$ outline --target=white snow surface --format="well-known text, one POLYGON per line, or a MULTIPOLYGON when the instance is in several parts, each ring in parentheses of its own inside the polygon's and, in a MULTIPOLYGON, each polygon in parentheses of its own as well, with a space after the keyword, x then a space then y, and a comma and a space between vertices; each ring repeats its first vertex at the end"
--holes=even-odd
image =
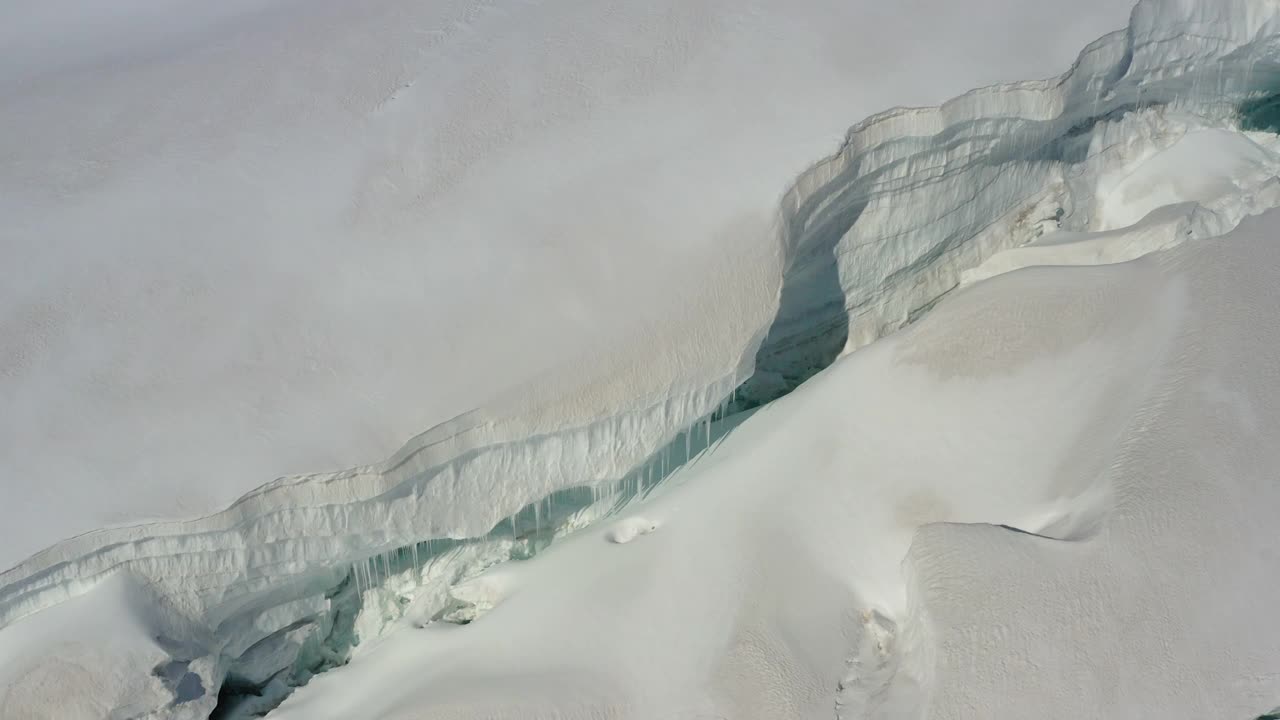
POLYGON ((980 11, 913 0, 888 7, 823 0, 506 1, 304 0, 156 1, 43 0, 0 7, 0 454, 0 570, 66 537, 105 526, 208 515, 275 477, 338 470, 382 461, 420 431, 480 407, 492 421, 555 401, 581 410, 550 409, 534 424, 543 432, 615 412, 681 382, 698 388, 736 373, 748 338, 768 321, 779 272, 771 225, 778 195, 791 177, 832 147, 849 122, 895 103, 930 104, 975 85, 1057 72, 1083 42, 1121 21, 1125 9, 1095 0, 1064 21, 1047 2, 992 0, 980 11), (1009 31, 1008 47, 994 47, 978 31, 996 20, 1009 31), (899 53, 904 36, 931 52, 899 53))
MULTIPOLYGON (((1280 703, 1280 623, 1269 610, 1280 561, 1268 548, 1276 509, 1274 322, 1277 137, 1238 129, 1235 107, 1275 90, 1280 3, 1263 0, 1141 0, 1127 29, 1091 43, 1062 77, 983 88, 936 107, 892 110, 854 125, 835 154, 804 171, 771 210, 780 182, 819 151, 830 121, 895 101, 928 101, 955 78, 1037 68, 1014 57, 938 62, 984 46, 972 8, 882 10, 698 4, 370 5, 230 4, 190 14, 139 2, 124 20, 68 2, 22 8, 2 36, 0 91, 24 103, 3 108, 3 246, 25 262, 0 287, 16 344, 5 368, 6 547, 16 565, 0 575, 0 713, 5 717, 202 717, 262 713, 323 670, 271 718, 565 718, 992 717, 1253 717, 1280 703), (928 60, 865 79, 867 59, 904 61, 893 28, 930 47, 928 60), (875 16, 877 41, 858 49, 841 30, 875 16), (351 471, 283 476, 203 518, 270 475, 348 465, 351 471), (378 462, 404 435, 465 409, 378 462), (52 53, 39 34, 59 32, 76 50, 52 53), (685 464, 646 498, 630 497, 685 464)), ((1008 26, 1070 39, 1059 15, 991 4, 1008 26)))

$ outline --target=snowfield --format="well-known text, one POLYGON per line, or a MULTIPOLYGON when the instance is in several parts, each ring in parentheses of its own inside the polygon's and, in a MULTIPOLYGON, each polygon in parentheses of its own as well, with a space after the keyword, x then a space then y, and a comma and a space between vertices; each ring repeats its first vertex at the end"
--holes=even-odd
POLYGON ((1280 555, 1274 549, 1280 421, 1280 282, 1280 1, 1140 0, 1123 30, 1083 43, 1118 17, 1001 1, 983 9, 710 3, 371 4, 233 3, 188 14, 144 3, 112 13, 65 0, 19 9, 0 35, 0 108, 4 269, 0 436, 0 718, 637 718, 1255 718, 1280 704, 1280 555), (852 126, 835 153, 807 167, 840 122, 895 103, 937 103, 949 87, 1047 72, 1056 42, 1085 47, 1069 70, 1053 79, 989 85, 936 106, 890 109, 852 126), (980 27, 998 15, 1012 43, 994 57, 980 27), (907 62, 894 34, 929 46, 929 58, 907 62), (37 41, 42 32, 68 38, 64 53, 37 41))
POLYGON ((319 676, 269 718, 696 718, 1255 717, 1277 704, 1280 630, 1268 584, 1280 569, 1273 542, 1278 450, 1266 437, 1277 417, 1274 344, 1280 329, 1266 308, 1280 297, 1272 275, 1280 265, 1271 214, 1224 237, 1118 266, 1026 269, 962 291, 908 330, 853 354, 753 416, 678 480, 661 488, 630 516, 578 534, 509 572, 492 609, 464 629, 445 623, 395 632, 343 669, 319 676), (658 529, 623 546, 609 542, 636 519, 658 529))

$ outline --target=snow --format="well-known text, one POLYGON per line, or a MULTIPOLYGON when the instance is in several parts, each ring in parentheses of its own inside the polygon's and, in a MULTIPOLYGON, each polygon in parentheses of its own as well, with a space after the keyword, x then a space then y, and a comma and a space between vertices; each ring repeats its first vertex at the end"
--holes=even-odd
MULTIPOLYGON (((1067 24, 1040 5, 1003 0, 986 8, 858 7, 835 1, 779 2, 457 2, 242 0, 224 3, 58 0, 7 7, 0 28, 0 189, 1 306, 0 477, 10 478, 0 508, 0 567, 7 568, 59 540, 104 526, 209 515, 276 476, 337 470, 381 461, 423 429, 557 378, 629 376, 635 388, 595 401, 609 409, 688 378, 717 379, 736 370, 738 349, 767 320, 777 275, 769 226, 779 191, 806 163, 828 151, 848 122, 894 103, 933 103, 975 84, 1055 72, 1083 41, 1120 22, 1125 9, 1097 0, 1067 24), (997 15, 1019 40, 998 52, 975 31, 997 15), (930 54, 899 54, 893 37, 917 36, 930 54), (1053 27, 1053 42, 1029 41, 1053 27)), ((559 387, 527 402, 565 395, 559 387)))
POLYGON ((1248 135, 1219 129, 1184 129, 1176 120, 1171 126, 1173 143, 1162 149, 1153 148, 1126 171, 1099 179, 1092 204, 1098 209, 1089 224, 1094 232, 1058 230, 1056 222, 1027 244, 998 253, 975 268, 962 272, 962 281, 967 284, 1022 267, 1041 265, 1107 264, 1126 261, 1194 239, 1218 236, 1236 226, 1243 218, 1280 205, 1280 157, 1276 156, 1277 143, 1274 135, 1248 135))
POLYGON ((1274 183, 1277 167, 1275 156, 1244 135, 1220 130, 1192 131, 1172 145, 1137 165, 1133 172, 1100 189, 1101 203, 1096 222, 1098 229, 1111 229, 1133 225, 1155 209, 1183 202, 1193 202, 1209 208, 1215 201, 1236 202, 1249 199, 1251 191, 1274 183))
POLYGON ((213 700, 200 677, 210 675, 212 659, 175 662, 171 658, 186 651, 167 636, 163 609, 156 606, 145 587, 122 575, 101 584, 94 593, 64 603, 5 629, 0 654, 0 715, 7 719, 53 720, 59 718, 142 716, 152 708, 172 705, 168 716, 176 718, 207 718, 213 700))
MULTIPOLYGON (((140 3, 131 23, 77 15, 71 0, 21 14, 0 90, 24 99, 23 111, 3 109, 5 245, 25 260, 0 286, 19 344, 0 382, 6 404, 0 454, 15 497, 0 517, 12 568, 0 575, 0 706, 24 716, 248 717, 286 701, 271 717, 965 717, 1008 695, 1049 717, 1256 715, 1275 703, 1277 647, 1263 589, 1220 614, 1214 589, 1266 588, 1277 569, 1264 528, 1277 499, 1267 486, 1273 242, 1277 140, 1239 129, 1234 108, 1270 90, 1268 47, 1280 31, 1280 7, 1264 0, 1142 0, 1129 27, 1090 44, 1064 76, 979 89, 938 106, 886 111, 853 126, 836 152, 784 184, 849 119, 894 102, 936 101, 958 87, 1039 72, 1024 56, 992 55, 972 8, 782 8, 766 4, 373 6, 244 4, 194 14, 140 3), (27 39, 56 29, 84 41, 65 55, 27 39), (48 680, 61 662, 76 665, 71 703, 48 680), (893 33, 930 47, 926 56, 903 55, 893 33), (1085 689, 1066 698, 1056 678, 1080 676, 1085 689), (906 64, 868 78, 865 67, 888 58, 906 64)), ((1038 27, 1078 46, 1096 19, 1023 2, 987 7, 1039 55, 1038 27)))
POLYGON ((1266 417, 1275 423, 1272 303, 1279 260, 1273 212, 1224 237, 1117 266, 1028 268, 958 292, 909 330, 854 353, 745 422, 687 475, 643 504, 643 518, 663 520, 662 530, 630 546, 611 545, 609 526, 583 531, 527 563, 504 571, 516 590, 464 632, 441 625, 392 634, 348 667, 321 677, 288 699, 274 718, 663 717, 986 717, 995 702, 1008 717, 1253 717, 1275 703, 1280 639, 1271 596, 1280 560, 1270 551, 1278 489, 1270 479, 1277 458, 1266 417))
POLYGON ((909 559, 931 581, 921 603, 935 630, 937 647, 956 649, 942 655, 934 703, 938 717, 963 717, 974 702, 1000 691, 1012 717, 1032 713, 1054 717, 1096 715, 1100 706, 1112 717, 1254 717, 1276 705, 1276 621, 1268 600, 1279 566, 1266 538, 1273 528, 1275 448, 1267 439, 1274 416, 1273 352, 1276 325, 1262 317, 1273 300, 1276 218, 1272 213, 1249 221, 1222 240, 1177 250, 1158 259, 1165 273, 1185 282, 1194 316, 1186 323, 1149 402, 1141 408, 1104 477, 1113 487, 1114 499, 1108 524, 1091 542, 1059 544, 1005 535, 983 527, 935 526, 917 535, 909 559), (992 657, 1012 657, 1038 672, 999 674, 968 659, 978 650, 992 657), (948 564, 957 556, 980 559, 968 564, 948 564), (1078 678, 1068 690, 1056 682, 1063 677, 1078 678), (1078 651, 1061 653, 1064 642, 1078 651))
POLYGON ((612 542, 618 544, 626 544, 641 536, 654 532, 660 527, 661 523, 641 516, 632 516, 616 523, 608 534, 608 539, 612 542))

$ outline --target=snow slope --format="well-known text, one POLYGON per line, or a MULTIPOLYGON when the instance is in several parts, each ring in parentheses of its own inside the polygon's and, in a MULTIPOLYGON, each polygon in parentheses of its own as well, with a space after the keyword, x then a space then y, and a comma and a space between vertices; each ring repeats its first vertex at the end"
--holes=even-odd
MULTIPOLYGON (((314 674, 344 663, 275 711, 286 717, 766 717, 970 715, 1016 682, 1039 704, 1062 686, 1036 686, 989 647, 1084 624, 1108 633, 1140 597, 1117 567, 1152 567, 1224 587, 1266 582, 1275 573, 1256 525, 1275 506, 1261 489, 1243 524, 1212 547, 1239 563, 1203 563, 1161 537, 1152 517, 1176 516, 1207 477, 1189 462, 1168 477, 1170 497, 1143 490, 1142 471, 1123 465, 1132 447, 1161 432, 1167 443, 1207 436, 1204 448, 1264 468, 1265 450, 1197 417, 1200 386, 1216 397, 1267 397, 1266 365, 1232 349, 1269 340, 1263 319, 1254 338, 1231 312, 1252 296, 1265 308, 1265 280, 1227 282, 1235 262, 1266 278, 1276 260, 1262 241, 1269 219, 1229 234, 1242 219, 1277 204, 1275 135, 1240 131, 1236 108, 1270 92, 1280 7, 1260 0, 1214 3, 1143 0, 1126 30, 1098 39, 1061 78, 980 89, 935 108, 893 110, 853 126, 838 152, 801 174, 784 196, 773 225, 746 222, 727 237, 713 227, 735 203, 756 204, 749 180, 683 230, 709 245, 675 251, 689 282, 677 293, 638 266, 614 305, 575 329, 600 329, 608 346, 518 389, 419 435, 386 461, 339 473, 282 477, 207 517, 106 528, 57 543, 0 575, 0 704, 19 718, 66 711, 51 677, 71 658, 85 715, 199 717, 264 711, 314 674), (1091 576, 1087 561, 1062 560, 1078 582, 1060 593, 1061 625, 1037 626, 1014 591, 1002 606, 978 586, 995 572, 982 554, 953 556, 937 523, 1005 525, 992 548, 1027 553, 1030 566, 1047 568, 1038 543, 1114 563, 1091 576), (1031 265, 1113 263, 1178 246, 1160 258, 1101 268, 1024 268, 943 298, 959 285, 1031 265), (995 640, 958 608, 985 600, 995 640), (109 626, 89 652, 75 649, 80 626, 109 626), (1222 354, 1207 352, 1197 339, 1211 326, 1222 336, 1222 354), (1237 384, 1213 385, 1233 362, 1243 367, 1237 384), (1079 609, 1103 598, 1107 612, 1080 616, 1079 609), (1159 497, 1124 506, 1129 490, 1159 497), (923 315, 905 332, 865 345, 923 315)), ((1114 714, 1117 687, 1147 703, 1151 673, 1195 675, 1195 696, 1162 695, 1173 713, 1254 706, 1275 689, 1264 670, 1276 655, 1253 604, 1219 623, 1206 615, 1211 601, 1191 593, 1165 603, 1149 624, 1072 658, 1042 659, 1112 683, 1063 704, 1064 717, 1114 714), (1171 616, 1190 622, 1183 646, 1133 668, 1171 616), (1257 677, 1256 688, 1241 692, 1234 677, 1257 677)), ((464 192, 470 203, 531 181, 527 170, 464 192)), ((1235 477, 1223 508, 1258 489, 1235 477)), ((503 162, 540 168, 538 145, 503 162)), ((1036 593, 1066 576, 1025 574, 1036 593)), ((557 345, 552 332, 529 346, 557 345)))
POLYGON ((1280 260, 1273 212, 1226 236, 1117 266, 1025 269, 972 287, 945 301, 914 327, 849 356, 752 417, 686 475, 619 520, 578 534, 529 562, 507 569, 493 609, 463 629, 441 623, 394 633, 345 668, 319 677, 270 716, 284 718, 713 718, 1256 717, 1280 698, 1280 633, 1272 602, 1280 564, 1273 548, 1276 483, 1274 345, 1280 332, 1272 312, 1280 260), (609 542, 610 533, 638 518, 657 529, 622 546, 609 542))
POLYGON ((709 382, 734 371, 746 338, 768 320, 778 275, 770 225, 778 193, 810 160, 827 152, 850 121, 896 103, 934 103, 974 85, 1056 72, 1086 39, 1120 23, 1125 9, 1100 0, 1064 23, 1048 2, 993 1, 979 14, 970 7, 930 8, 921 0, 886 7, 822 0, 607 2, 588 0, 475 2, 244 0, 217 2, 51 0, 0 7, 0 337, 0 476, 6 479, 0 511, 0 568, 8 568, 50 544, 101 526, 209 515, 273 478, 381 462, 420 431, 534 385, 626 376, 633 385, 599 401, 611 408, 684 379, 709 382), (1008 48, 995 49, 978 31, 997 17, 1013 36, 1008 48), (911 36, 931 52, 901 55, 890 38, 911 36))

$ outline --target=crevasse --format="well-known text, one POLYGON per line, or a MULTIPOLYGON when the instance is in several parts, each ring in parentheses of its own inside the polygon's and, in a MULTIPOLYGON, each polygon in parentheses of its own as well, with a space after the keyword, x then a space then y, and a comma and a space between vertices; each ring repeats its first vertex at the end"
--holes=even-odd
MULTIPOLYGON (((624 377, 603 389, 584 382, 474 411, 426 431, 383 463, 336 473, 280 478, 208 518, 100 530, 60 542, 0 575, 0 627, 87 592, 108 577, 123 573, 144 583, 172 618, 167 633, 177 637, 207 696, 182 704, 193 715, 213 711, 214 697, 229 676, 255 687, 303 682, 307 672, 341 662, 350 643, 377 626, 357 618, 366 599, 397 602, 369 592, 397 579, 429 619, 452 611, 450 587, 474 571, 528 552, 537 535, 571 530, 669 474, 730 424, 712 422, 783 395, 835 359, 911 321, 994 253, 1030 242, 1046 228, 1098 231, 1098 178, 1174 141, 1190 128, 1236 128, 1238 107, 1255 107, 1276 90, 1280 3, 1253 1, 1143 0, 1134 10, 1129 28, 1089 44, 1069 71, 1056 79, 983 87, 935 108, 895 109, 854 125, 839 150, 802 174, 784 194, 776 217, 780 254, 777 311, 746 346, 724 348, 687 376, 640 394, 624 377), (556 504, 580 487, 586 495, 556 504)), ((1216 211, 1212 231, 1232 225, 1271 197, 1261 194, 1255 203, 1216 211)), ((734 293, 773 293, 777 287, 743 287, 734 293)), ((732 313, 732 303, 700 311, 732 313)), ((1192 222, 1178 240, 1201 233, 1192 222)))

